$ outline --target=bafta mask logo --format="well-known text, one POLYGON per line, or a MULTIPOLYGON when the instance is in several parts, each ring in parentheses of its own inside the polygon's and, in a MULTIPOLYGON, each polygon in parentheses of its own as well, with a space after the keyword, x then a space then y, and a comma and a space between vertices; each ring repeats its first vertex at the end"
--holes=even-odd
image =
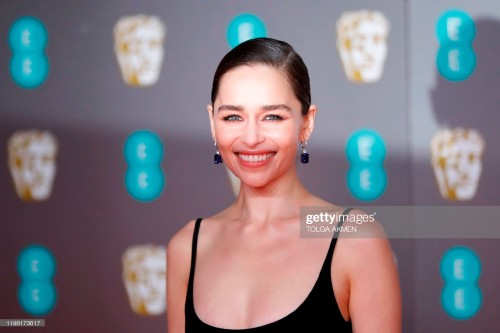
POLYGON ((352 81, 358 83, 365 83, 376 82, 381 78, 387 53, 387 44, 386 42, 389 29, 389 23, 382 13, 375 11, 364 11, 348 12, 344 13, 337 22, 337 46, 347 78, 352 81))
POLYGON ((56 158, 58 147, 58 143, 56 139, 50 132, 33 130, 15 132, 10 138, 8 142, 8 163, 18 196, 22 199, 28 201, 43 201, 50 197, 56 172, 56 158))
POLYGON ((159 246, 147 244, 129 247, 122 256, 123 274, 123 281, 125 285, 131 307, 134 312, 140 315, 158 315, 165 312, 166 304, 166 250, 164 246, 159 246))
POLYGON ((442 197, 449 200, 458 201, 468 200, 473 198, 477 189, 482 169, 482 157, 485 143, 483 138, 480 133, 472 129, 455 128, 454 130, 446 129, 438 131, 431 140, 432 164, 435 175, 442 197))
POLYGON ((152 16, 138 15, 136 16, 129 16, 120 18, 114 28, 115 51, 124 81, 131 86, 149 86, 155 84, 158 80, 160 73, 164 52, 163 45, 166 33, 166 28, 159 18, 152 16))

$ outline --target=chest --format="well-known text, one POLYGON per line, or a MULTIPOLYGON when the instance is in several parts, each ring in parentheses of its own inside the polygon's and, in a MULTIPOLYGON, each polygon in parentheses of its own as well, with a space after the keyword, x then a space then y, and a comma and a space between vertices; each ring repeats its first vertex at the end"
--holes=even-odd
POLYGON ((260 241, 254 239, 249 241, 225 242, 202 250, 197 259, 194 286, 194 302, 197 314, 202 320, 215 326, 224 327, 251 327, 279 320, 292 312, 307 298, 317 281, 328 251, 330 239, 306 239, 294 242, 288 241, 282 241, 268 242, 264 240, 260 241))

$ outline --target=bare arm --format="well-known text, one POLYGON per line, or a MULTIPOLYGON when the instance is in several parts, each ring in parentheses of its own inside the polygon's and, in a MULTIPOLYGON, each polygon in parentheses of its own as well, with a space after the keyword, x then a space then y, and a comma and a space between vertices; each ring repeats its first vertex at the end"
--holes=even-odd
POLYGON ((370 238, 356 238, 348 239, 353 254, 349 261, 349 271, 348 275, 350 288, 349 311, 354 333, 401 333, 402 327, 402 305, 398 272, 391 248, 388 239, 380 236, 383 231, 377 221, 372 227, 379 236, 370 238))
POLYGON ((194 227, 192 222, 191 222, 173 236, 168 245, 167 250, 167 327, 168 333, 185 333, 185 318, 184 309, 190 269, 191 251, 192 236, 194 227))

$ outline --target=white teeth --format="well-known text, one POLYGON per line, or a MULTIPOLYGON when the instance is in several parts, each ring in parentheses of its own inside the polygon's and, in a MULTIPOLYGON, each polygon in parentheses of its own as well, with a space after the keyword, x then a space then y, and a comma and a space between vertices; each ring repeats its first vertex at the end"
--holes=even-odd
POLYGON ((269 158, 275 154, 272 153, 267 153, 269 154, 257 155, 252 155, 238 154, 239 157, 243 160, 247 162, 253 163, 257 162, 261 162, 268 159, 269 158))

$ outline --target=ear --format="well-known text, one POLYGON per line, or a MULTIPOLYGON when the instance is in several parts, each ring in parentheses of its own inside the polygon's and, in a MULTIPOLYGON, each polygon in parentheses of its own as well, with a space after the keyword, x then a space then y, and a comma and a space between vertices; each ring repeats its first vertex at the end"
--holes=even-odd
POLYGON ((300 132, 299 138, 301 142, 306 142, 310 137, 312 133, 314 126, 314 120, 316 113, 317 109, 315 105, 311 105, 306 115, 304 117, 303 115, 303 120, 300 132))
POLYGON ((207 109, 210 121, 211 131, 212 136, 215 140, 215 129, 213 108, 211 104, 207 105, 207 109))

